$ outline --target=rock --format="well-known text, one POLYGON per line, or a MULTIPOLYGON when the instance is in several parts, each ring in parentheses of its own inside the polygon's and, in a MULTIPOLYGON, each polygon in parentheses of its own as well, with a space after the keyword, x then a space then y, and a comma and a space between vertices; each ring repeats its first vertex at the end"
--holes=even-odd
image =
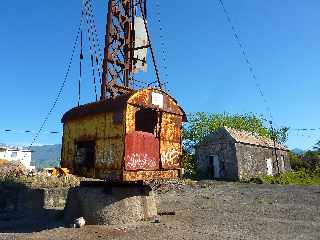
POLYGON ((74 225, 78 228, 79 228, 83 227, 86 223, 85 219, 83 217, 79 217, 81 218, 77 218, 74 222, 74 225))
POLYGON ((156 218, 154 221, 154 223, 160 223, 161 222, 159 218, 156 218))

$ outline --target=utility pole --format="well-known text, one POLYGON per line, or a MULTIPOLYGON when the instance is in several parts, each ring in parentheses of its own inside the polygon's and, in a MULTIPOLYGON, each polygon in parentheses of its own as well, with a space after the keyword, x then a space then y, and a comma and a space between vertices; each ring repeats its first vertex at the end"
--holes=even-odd
POLYGON ((274 146, 274 153, 276 158, 276 162, 277 166, 278 174, 280 174, 280 171, 278 157, 277 153, 276 140, 275 131, 273 127, 273 122, 271 121, 269 121, 271 132, 272 138, 274 146))

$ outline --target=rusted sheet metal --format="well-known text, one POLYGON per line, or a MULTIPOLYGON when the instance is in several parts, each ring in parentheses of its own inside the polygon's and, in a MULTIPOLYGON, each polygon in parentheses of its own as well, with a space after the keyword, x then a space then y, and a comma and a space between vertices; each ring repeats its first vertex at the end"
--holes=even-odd
POLYGON ((135 131, 135 115, 137 108, 131 105, 129 105, 127 106, 126 117, 126 132, 127 134, 131 133, 135 131))
POLYGON ((73 108, 65 113, 62 118, 61 122, 63 123, 69 120, 77 119, 98 114, 109 112, 113 112, 122 111, 126 107, 128 99, 130 98, 131 94, 126 94, 128 95, 121 95, 113 99, 112 98, 91 103, 87 104, 77 107, 73 108))
POLYGON ((160 150, 162 167, 164 169, 175 169, 180 167, 181 147, 182 146, 178 143, 174 143, 166 141, 161 141, 160 147, 161 151, 160 150))
POLYGON ((125 170, 158 170, 160 161, 159 156, 159 141, 155 138, 153 134, 144 132, 139 132, 139 131, 127 135, 125 141, 125 170))
POLYGON ((175 169, 180 167, 181 147, 181 131, 182 117, 180 116, 170 114, 166 113, 163 113, 162 118, 162 125, 160 137, 160 152, 161 158, 162 168, 167 169, 175 169))
POLYGON ((123 181, 139 181, 144 180, 163 179, 171 179, 178 178, 180 174, 180 170, 167 170, 165 171, 124 171, 122 177, 123 181))
POLYGON ((130 104, 136 106, 140 106, 146 108, 152 108, 159 109, 166 112, 173 113, 173 114, 183 116, 184 120, 186 120, 186 116, 183 110, 177 103, 175 99, 174 99, 166 93, 162 91, 155 89, 149 88, 151 89, 146 89, 138 91, 131 96, 128 100, 128 104, 130 104), (156 99, 154 99, 153 93, 154 93, 158 94, 161 98, 160 100, 156 101, 156 99))
POLYGON ((183 117, 166 113, 165 113, 162 114, 161 125, 162 123, 160 139, 164 141, 169 141, 177 143, 180 143, 181 139, 181 134, 182 118, 183 117))
POLYGON ((161 108, 164 111, 183 116, 183 120, 186 121, 186 116, 184 112, 181 107, 177 104, 176 100, 164 92, 159 90, 153 89, 142 89, 144 90, 136 91, 128 94, 117 96, 115 99, 111 98, 87 104, 77 107, 73 108, 65 113, 62 118, 61 122, 63 123, 69 120, 82 118, 84 117, 107 112, 113 112, 120 111, 126 108, 127 104, 136 105, 148 108, 160 108, 157 106, 152 103, 152 93, 158 93, 163 95, 163 108, 161 108))
POLYGON ((180 167, 181 145, 181 127, 182 123, 185 119, 185 115, 183 111, 177 104, 174 99, 162 91, 154 89, 143 89, 130 94, 78 107, 73 109, 66 113, 62 120, 64 126, 63 131, 63 141, 61 161, 61 166, 68 168, 72 171, 77 169, 75 159, 79 142, 94 142, 94 152, 93 167, 85 168, 81 176, 88 176, 103 179, 109 178, 114 180, 119 179, 123 181, 132 181, 159 178, 170 178, 178 176, 180 167), (151 120, 147 117, 139 118, 137 112, 141 113, 147 109, 154 109, 156 114, 156 119, 151 120), (149 123, 155 122, 154 132, 148 128, 149 124, 144 127, 144 122, 149 123), (146 132, 136 133, 136 128, 146 132))

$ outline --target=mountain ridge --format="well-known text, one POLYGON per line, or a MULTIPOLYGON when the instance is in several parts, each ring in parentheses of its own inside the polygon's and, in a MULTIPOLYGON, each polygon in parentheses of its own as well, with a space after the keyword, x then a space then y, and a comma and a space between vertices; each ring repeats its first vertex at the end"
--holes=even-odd
POLYGON ((32 153, 32 161, 38 169, 41 168, 51 167, 55 167, 60 166, 61 152, 61 144, 52 144, 54 145, 49 145, 35 146, 31 147, 32 153))

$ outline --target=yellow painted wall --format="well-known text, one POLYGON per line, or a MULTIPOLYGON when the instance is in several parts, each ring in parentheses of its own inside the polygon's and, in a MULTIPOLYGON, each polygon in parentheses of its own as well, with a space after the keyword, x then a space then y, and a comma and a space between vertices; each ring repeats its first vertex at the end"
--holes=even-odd
POLYGON ((121 165, 124 151, 124 141, 125 127, 124 120, 119 124, 113 124, 113 113, 103 113, 74 120, 70 120, 64 123, 63 149, 62 150, 62 161, 65 167, 72 168, 75 156, 75 141, 88 141, 95 140, 96 145, 95 148, 96 158, 95 167, 97 171, 103 169, 104 171, 111 170, 121 169, 121 165))

